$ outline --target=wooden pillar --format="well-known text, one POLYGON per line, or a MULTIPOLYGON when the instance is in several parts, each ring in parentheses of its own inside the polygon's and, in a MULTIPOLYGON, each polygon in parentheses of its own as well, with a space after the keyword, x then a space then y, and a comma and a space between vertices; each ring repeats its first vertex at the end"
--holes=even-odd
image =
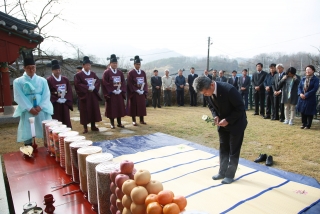
POLYGON ((0 63, 2 66, 0 67, 0 71, 2 75, 2 95, 3 99, 4 113, 5 115, 9 114, 13 114, 14 109, 12 105, 12 101, 10 85, 10 74, 9 69, 7 65, 9 64, 5 63, 0 63))

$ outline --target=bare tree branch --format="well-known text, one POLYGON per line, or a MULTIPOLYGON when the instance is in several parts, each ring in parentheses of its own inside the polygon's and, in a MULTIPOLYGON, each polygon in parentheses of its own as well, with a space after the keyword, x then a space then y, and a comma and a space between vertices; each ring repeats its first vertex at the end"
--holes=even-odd
POLYGON ((19 5, 21 10, 21 12, 26 22, 28 22, 28 20, 26 14, 25 5, 27 1, 22 4, 21 1, 22 0, 18 0, 19 5))

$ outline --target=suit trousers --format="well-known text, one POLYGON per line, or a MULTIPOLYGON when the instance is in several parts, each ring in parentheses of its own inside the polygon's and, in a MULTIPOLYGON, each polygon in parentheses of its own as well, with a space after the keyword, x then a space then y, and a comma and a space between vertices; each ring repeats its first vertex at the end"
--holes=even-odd
POLYGON ((245 108, 245 110, 248 110, 248 93, 241 92, 242 99, 244 100, 245 108))
POLYGON ((178 106, 184 106, 184 90, 176 90, 176 94, 177 102, 178 106))
POLYGON ((160 99, 161 93, 161 89, 154 89, 152 92, 152 103, 153 107, 160 106, 160 99))
POLYGON ((244 131, 240 134, 235 135, 230 133, 229 131, 222 127, 220 127, 218 132, 219 132, 220 147, 219 151, 220 159, 220 165, 219 174, 225 177, 230 178, 234 178, 238 165, 240 154, 240 152, 243 140, 244 135, 244 131))
POLYGON ((164 90, 164 106, 171 106, 171 102, 172 96, 171 90, 164 90))
POLYGON ((261 91, 256 91, 254 92, 255 106, 255 113, 258 114, 259 114, 259 106, 260 108, 260 115, 264 115, 265 113, 265 91, 263 91, 259 90, 261 91))
POLYGON ((312 124, 312 121, 314 116, 312 115, 306 115, 302 113, 301 114, 302 125, 305 127, 309 127, 310 128, 312 124))
POLYGON ((285 104, 281 103, 281 95, 277 95, 279 96, 274 96, 274 111, 275 109, 274 118, 277 120, 283 120, 285 119, 284 110, 284 105, 285 104), (279 108, 280 110, 280 119, 279 116, 279 108))
POLYGON ((190 106, 197 106, 197 92, 196 94, 195 90, 189 90, 190 96, 190 106))
POLYGON ((273 93, 267 93, 266 96, 266 114, 267 116, 271 116, 271 118, 274 118, 275 117, 274 104, 274 97, 273 93))

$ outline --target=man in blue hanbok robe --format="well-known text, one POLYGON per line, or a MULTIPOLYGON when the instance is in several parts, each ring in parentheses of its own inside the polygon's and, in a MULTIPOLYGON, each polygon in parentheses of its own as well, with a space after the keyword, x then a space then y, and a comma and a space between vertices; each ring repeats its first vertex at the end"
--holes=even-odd
POLYGON ((17 142, 24 142, 25 145, 32 145, 32 136, 30 124, 29 119, 31 117, 35 117, 35 133, 37 138, 43 138, 42 121, 45 120, 51 119, 51 115, 53 114, 53 107, 50 101, 50 91, 47 82, 47 80, 42 77, 36 75, 36 67, 33 58, 32 52, 27 53, 23 52, 24 62, 24 67, 25 73, 20 77, 15 79, 13 83, 14 100, 18 105, 12 117, 20 117, 17 136, 17 142))

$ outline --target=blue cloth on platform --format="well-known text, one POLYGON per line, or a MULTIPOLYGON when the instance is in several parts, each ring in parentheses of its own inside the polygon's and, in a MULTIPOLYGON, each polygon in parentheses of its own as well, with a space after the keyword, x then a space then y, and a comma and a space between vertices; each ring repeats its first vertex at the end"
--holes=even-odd
POLYGON ((42 121, 45 120, 51 119, 51 115, 53 114, 53 107, 50 101, 50 91, 47 82, 47 80, 42 77, 35 75, 31 78, 24 71, 24 75, 16 79, 13 82, 14 100, 18 105, 12 117, 20 117, 17 136, 17 142, 22 142, 28 140, 32 138, 30 125, 29 120, 30 117, 35 117, 35 130, 37 138, 43 138, 42 121), (32 115, 29 111, 33 108, 35 102, 42 109, 37 116, 32 115))

